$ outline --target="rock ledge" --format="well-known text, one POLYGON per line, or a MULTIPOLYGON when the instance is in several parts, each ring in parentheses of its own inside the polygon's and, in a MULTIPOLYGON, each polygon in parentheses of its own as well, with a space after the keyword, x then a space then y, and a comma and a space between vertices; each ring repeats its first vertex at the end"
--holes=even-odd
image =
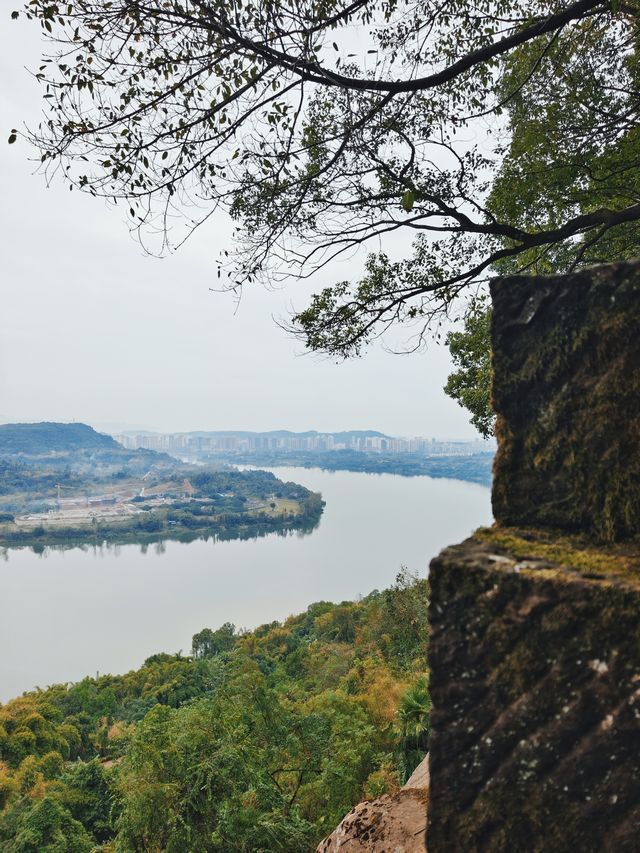
POLYGON ((397 853, 427 853, 425 843, 429 777, 428 758, 425 758, 402 789, 396 793, 361 803, 349 812, 333 833, 318 846, 317 853, 397 853))

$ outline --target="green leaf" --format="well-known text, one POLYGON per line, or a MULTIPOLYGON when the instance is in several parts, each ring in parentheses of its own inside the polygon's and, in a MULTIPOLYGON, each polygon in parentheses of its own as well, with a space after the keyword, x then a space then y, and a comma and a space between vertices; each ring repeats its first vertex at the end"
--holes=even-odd
POLYGON ((17 137, 15 133, 13 133, 9 136, 8 140, 8 144, 12 144, 16 142, 17 137))
POLYGON ((415 200, 415 194, 411 189, 406 190, 402 197, 401 202, 403 208, 407 213, 411 212, 414 206, 415 200))

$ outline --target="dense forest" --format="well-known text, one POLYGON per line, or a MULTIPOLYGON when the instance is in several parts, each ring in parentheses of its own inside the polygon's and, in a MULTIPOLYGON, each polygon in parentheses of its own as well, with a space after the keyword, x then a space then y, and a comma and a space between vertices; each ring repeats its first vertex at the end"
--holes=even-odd
POLYGON ((216 630, 204 629, 193 637, 192 655, 156 654, 139 669, 122 676, 104 676, 33 691, 0 707, 0 849, 6 853, 89 853, 93 851, 167 851, 171 853, 311 851, 357 801, 397 789, 425 754, 430 701, 424 667, 427 638, 427 582, 403 572, 389 590, 372 593, 359 602, 314 603, 302 614, 243 633, 227 623, 216 630))

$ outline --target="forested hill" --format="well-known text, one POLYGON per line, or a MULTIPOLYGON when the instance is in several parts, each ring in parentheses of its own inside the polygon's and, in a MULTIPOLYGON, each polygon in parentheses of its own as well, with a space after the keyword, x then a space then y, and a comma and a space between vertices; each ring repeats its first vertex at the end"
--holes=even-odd
POLYGON ((0 424, 0 455, 16 454, 37 455, 47 454, 51 452, 69 452, 85 450, 119 450, 120 446, 112 437, 99 433, 89 426, 81 423, 65 423, 42 422, 38 423, 0 424))
POLYGON ((355 602, 315 602, 302 614, 243 633, 228 624, 195 634, 191 656, 156 654, 138 670, 122 676, 101 676, 35 691, 0 706, 0 850, 6 853, 121 851, 206 851, 210 853, 309 853, 360 800, 395 792, 424 757, 428 734, 429 696, 424 670, 427 635, 427 582, 402 573, 393 587, 355 602))

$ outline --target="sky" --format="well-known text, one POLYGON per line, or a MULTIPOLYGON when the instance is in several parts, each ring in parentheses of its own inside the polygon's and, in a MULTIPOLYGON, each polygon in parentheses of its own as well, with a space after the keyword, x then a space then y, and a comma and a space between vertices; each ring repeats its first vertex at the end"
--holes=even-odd
POLYGON ((447 347, 431 343, 424 352, 397 356, 375 343, 362 358, 341 362, 309 353, 276 323, 308 305, 310 295, 333 282, 357 276, 363 258, 337 263, 310 281, 271 291, 260 285, 246 288, 238 305, 232 295, 210 291, 217 286, 215 260, 228 245, 231 233, 223 216, 213 219, 176 253, 160 259, 147 256, 127 229, 124 212, 60 184, 47 188, 32 159, 36 152, 23 140, 6 145, 10 129, 37 123, 41 111, 40 90, 24 67, 37 68, 40 46, 38 26, 9 19, 10 9, 4 9, 0 24, 0 178, 3 194, 0 216, 2 251, 0 281, 0 422, 35 421, 82 421, 107 432, 141 428, 167 432, 238 429, 263 431, 273 429, 336 431, 346 429, 377 429, 393 435, 465 439, 477 438, 465 411, 441 391, 451 367, 447 347))

